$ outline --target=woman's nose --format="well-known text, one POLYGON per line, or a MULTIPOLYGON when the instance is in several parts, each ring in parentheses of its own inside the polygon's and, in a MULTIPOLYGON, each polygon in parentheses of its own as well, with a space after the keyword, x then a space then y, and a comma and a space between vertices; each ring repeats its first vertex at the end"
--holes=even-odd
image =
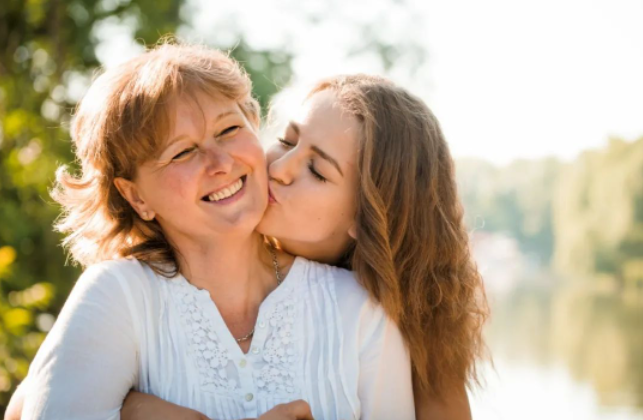
POLYGON ((207 164, 206 169, 207 174, 212 176, 215 175, 223 175, 231 173, 234 165, 234 158, 226 151, 219 147, 214 146, 207 149, 204 152, 207 164))

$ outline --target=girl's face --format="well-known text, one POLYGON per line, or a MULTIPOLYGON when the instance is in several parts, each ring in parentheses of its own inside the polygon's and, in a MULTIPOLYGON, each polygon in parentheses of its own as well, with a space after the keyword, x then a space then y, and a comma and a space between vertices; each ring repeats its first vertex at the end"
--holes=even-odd
POLYGON ((208 241, 220 234, 246 234, 253 231, 267 206, 267 181, 265 157, 254 129, 235 101, 220 96, 214 97, 198 93, 194 99, 180 97, 175 103, 173 129, 159 156, 141 166, 134 181, 128 181, 121 178, 115 182, 121 192, 144 219, 146 215, 155 217, 169 239, 178 244, 184 239, 208 241))
POLYGON ((333 92, 326 90, 315 94, 305 102, 301 115, 289 124, 283 137, 268 150, 269 204, 265 214, 258 227, 260 233, 277 238, 285 250, 293 254, 328 263, 336 262, 347 249, 355 237, 356 190, 358 186, 357 166, 357 151, 360 126, 356 118, 342 111, 333 92))

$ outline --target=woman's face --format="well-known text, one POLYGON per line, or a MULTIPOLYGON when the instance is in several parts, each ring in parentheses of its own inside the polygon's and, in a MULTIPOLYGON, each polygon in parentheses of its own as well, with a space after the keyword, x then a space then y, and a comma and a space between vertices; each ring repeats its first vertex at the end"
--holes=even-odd
POLYGON ((208 240, 220 234, 246 234, 253 231, 267 206, 267 181, 265 157, 254 128, 246 118, 236 101, 219 96, 215 97, 197 93, 193 98, 182 97, 178 99, 174 108, 174 124, 167 143, 163 147, 159 157, 140 166, 135 181, 118 181, 117 185, 140 215, 153 215, 171 240, 179 245, 183 238, 208 240))
POLYGON ((278 238, 285 251, 327 263, 336 262, 346 250, 355 236, 354 226, 358 180, 356 167, 357 159, 358 138, 360 127, 356 118, 342 111, 333 92, 328 90, 316 93, 305 102, 301 115, 290 122, 283 137, 267 151, 270 198, 268 208, 258 227, 260 233, 278 238))

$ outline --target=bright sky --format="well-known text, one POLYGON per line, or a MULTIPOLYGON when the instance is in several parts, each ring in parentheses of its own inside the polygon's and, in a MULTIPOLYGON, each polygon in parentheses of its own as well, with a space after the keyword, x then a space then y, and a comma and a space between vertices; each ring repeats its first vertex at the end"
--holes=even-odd
MULTIPOLYGON (((423 97, 439 118, 456 157, 473 156, 504 164, 516 158, 531 158, 553 155, 569 159, 582 150, 602 146, 612 134, 634 140, 643 133, 643 0, 542 0, 535 2, 504 0, 407 0, 403 6, 392 0, 360 0, 348 2, 337 0, 237 0, 233 2, 212 2, 208 0, 191 0, 192 7, 186 14, 198 38, 217 44, 234 44, 234 33, 240 31, 253 48, 286 48, 295 54, 293 86, 295 91, 324 76, 355 71, 381 74, 384 70, 374 54, 349 54, 350 49, 364 40, 365 36, 357 30, 360 24, 375 23, 376 35, 396 46, 412 40, 428 52, 425 64, 418 68, 412 57, 402 58, 388 76, 423 97), (308 17, 319 17, 314 24, 308 17)), ((108 63, 126 58, 120 48, 118 53, 106 46, 101 57, 108 63)), ((283 94, 280 103, 289 103, 288 94, 283 94)))

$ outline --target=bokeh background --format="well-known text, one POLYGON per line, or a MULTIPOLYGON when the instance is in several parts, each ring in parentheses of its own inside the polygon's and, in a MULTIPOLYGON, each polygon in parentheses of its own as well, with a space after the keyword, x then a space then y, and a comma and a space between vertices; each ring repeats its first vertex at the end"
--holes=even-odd
MULTIPOLYGON (((298 96, 313 80, 336 73, 361 72, 385 74, 425 99, 440 119, 456 160, 461 192, 476 256, 486 283, 493 313, 486 332, 493 363, 484 362, 485 385, 470 392, 475 419, 643 419, 643 24, 643 3, 639 0, 543 0, 536 2, 501 0, 371 0, 367 1, 313 0, 1 0, 0 17, 0 413, 26 370, 80 272, 69 265, 51 226, 59 211, 47 194, 59 163, 73 163, 68 130, 71 112, 100 66, 113 66, 135 55, 167 33, 226 49, 246 66, 265 111, 272 100, 276 116, 286 115, 299 104, 298 96)), ((268 125, 263 137, 272 142, 276 125, 268 125)))

